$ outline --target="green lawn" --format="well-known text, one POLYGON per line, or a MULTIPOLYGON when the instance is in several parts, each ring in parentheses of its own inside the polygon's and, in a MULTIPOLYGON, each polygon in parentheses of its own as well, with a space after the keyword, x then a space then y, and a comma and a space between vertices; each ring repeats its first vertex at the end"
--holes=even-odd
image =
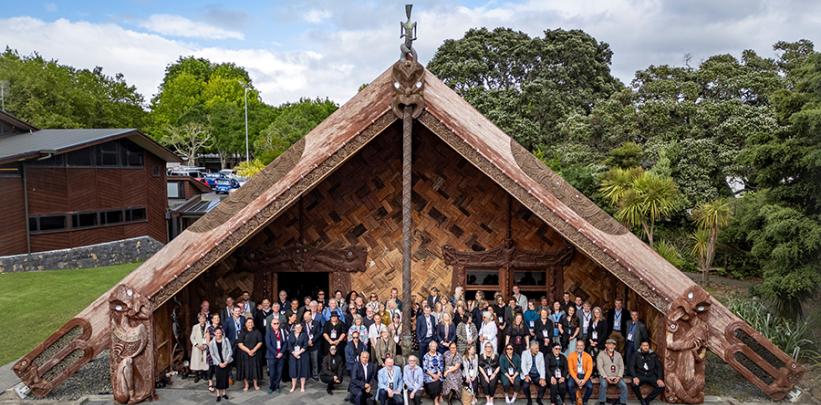
POLYGON ((114 285, 141 263, 130 263, 121 265, 83 269, 17 273, 0 273, 0 324, 7 331, 0 347, 0 366, 16 359, 25 354, 114 285))

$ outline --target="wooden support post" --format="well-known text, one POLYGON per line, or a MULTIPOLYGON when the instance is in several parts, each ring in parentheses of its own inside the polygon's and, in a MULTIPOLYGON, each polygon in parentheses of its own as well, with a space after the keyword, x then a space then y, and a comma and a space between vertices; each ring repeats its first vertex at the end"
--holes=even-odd
POLYGON ((411 259, 412 237, 411 233, 412 219, 411 205, 412 181, 412 126, 413 122, 412 113, 413 107, 405 104, 403 118, 403 128, 402 143, 403 141, 402 156, 402 244, 403 248, 402 267, 403 301, 406 303, 403 318, 403 327, 406 332, 410 331, 411 291, 411 259))

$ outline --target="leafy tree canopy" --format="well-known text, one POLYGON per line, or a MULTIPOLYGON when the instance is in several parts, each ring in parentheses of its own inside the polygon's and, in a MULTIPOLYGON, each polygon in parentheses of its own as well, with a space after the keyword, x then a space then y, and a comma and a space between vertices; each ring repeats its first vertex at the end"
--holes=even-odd
POLYGON ((4 93, 6 111, 39 128, 109 128, 114 127, 141 128, 145 122, 147 114, 143 107, 144 100, 133 85, 129 85, 122 74, 111 76, 104 74, 102 67, 97 67, 92 70, 78 69, 60 64, 55 60, 47 60, 35 53, 29 56, 21 56, 17 51, 7 48, 0 56, 0 81, 7 81, 4 93))

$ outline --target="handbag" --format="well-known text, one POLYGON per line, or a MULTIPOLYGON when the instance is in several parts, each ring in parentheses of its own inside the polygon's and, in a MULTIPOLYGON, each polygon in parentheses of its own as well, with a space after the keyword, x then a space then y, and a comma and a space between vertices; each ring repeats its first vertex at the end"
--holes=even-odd
POLYGON ((471 388, 465 384, 462 388, 461 401, 462 405, 471 405, 474 399, 475 395, 475 394, 471 388))

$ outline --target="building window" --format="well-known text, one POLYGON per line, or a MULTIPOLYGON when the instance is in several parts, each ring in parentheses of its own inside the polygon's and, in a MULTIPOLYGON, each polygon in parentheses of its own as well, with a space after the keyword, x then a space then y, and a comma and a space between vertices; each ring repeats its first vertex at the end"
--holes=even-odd
POLYGON ((123 210, 117 210, 115 211, 109 211, 100 213, 101 224, 115 224, 123 222, 123 210))
POLYGON ((120 166, 120 159, 119 146, 117 142, 113 142, 102 144, 97 146, 97 160, 98 166, 120 166))
POLYGON ((75 151, 68 154, 68 166, 76 166, 87 167, 94 166, 95 162, 94 158, 95 154, 94 148, 88 148, 75 151))
POLYGON ((513 279, 512 281, 513 285, 526 286, 537 286, 542 287, 546 285, 546 277, 547 279, 546 271, 542 269, 543 270, 517 270, 513 272, 513 279))
POLYGON ((130 222, 141 221, 146 219, 146 208, 133 208, 125 210, 125 221, 130 222))
POLYGON ((473 287, 482 286, 480 287, 493 286, 498 286, 500 278, 498 270, 478 269, 466 269, 466 286, 473 287))
POLYGON ((135 144, 125 139, 121 144, 121 159, 123 166, 130 167, 142 167, 144 163, 143 156, 143 152, 141 148, 135 144))
POLYGON ((185 198, 183 190, 184 189, 182 182, 167 182, 167 198, 185 198))
POLYGON ((31 232, 50 231, 61 230, 66 228, 66 219, 65 215, 53 215, 51 216, 47 216, 33 217, 29 218, 29 228, 31 232))
POLYGON ((98 224, 98 214, 95 212, 90 212, 88 213, 77 213, 72 215, 72 228, 81 228, 97 226, 98 224))
POLYGON ((65 231, 87 229, 102 226, 133 223, 147 221, 147 212, 146 208, 140 207, 135 208, 119 209, 92 212, 80 212, 68 213, 60 215, 36 216, 29 217, 29 230, 34 233, 52 231, 65 231))

